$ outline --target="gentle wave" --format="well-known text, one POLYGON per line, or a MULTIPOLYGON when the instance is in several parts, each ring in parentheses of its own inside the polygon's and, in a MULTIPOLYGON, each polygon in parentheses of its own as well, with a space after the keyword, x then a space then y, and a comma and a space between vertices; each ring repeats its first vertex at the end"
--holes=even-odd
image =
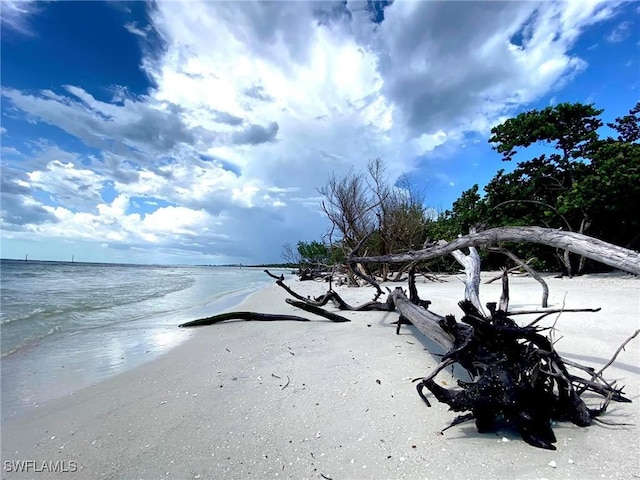
POLYGON ((272 282, 260 269, 211 267, 126 266, 90 264, 79 265, 50 262, 22 262, 2 260, 0 272, 2 295, 1 341, 2 375, 2 416, 13 415, 21 409, 64 395, 152 359, 188 338, 193 332, 176 327, 185 321, 212 315, 237 304, 245 295, 272 282))
POLYGON ((75 264, 51 262, 23 262, 3 260, 0 272, 2 281, 2 314, 0 318, 2 333, 0 354, 3 358, 24 348, 35 345, 57 334, 71 335, 75 332, 97 328, 108 328, 118 324, 125 324, 159 316, 165 316, 198 306, 203 307, 226 295, 235 293, 265 282, 266 276, 257 270, 202 267, 122 266, 98 264, 75 264))
POLYGON ((61 327, 56 326, 43 333, 39 333, 37 336, 27 336, 23 338, 22 343, 17 344, 11 349, 6 352, 2 352, 0 358, 4 358, 15 353, 19 352, 21 349, 46 338, 59 332, 61 327))

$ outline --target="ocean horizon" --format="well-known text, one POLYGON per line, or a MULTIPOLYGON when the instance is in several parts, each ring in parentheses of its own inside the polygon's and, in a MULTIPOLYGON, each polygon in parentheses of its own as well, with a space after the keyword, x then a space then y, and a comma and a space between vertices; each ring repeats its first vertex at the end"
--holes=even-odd
POLYGON ((150 361, 189 338, 194 331, 177 328, 180 323, 220 312, 239 304, 250 294, 269 284, 272 280, 258 267, 167 265, 153 265, 0 259, 1 307, 0 311, 2 418, 7 418, 150 361))

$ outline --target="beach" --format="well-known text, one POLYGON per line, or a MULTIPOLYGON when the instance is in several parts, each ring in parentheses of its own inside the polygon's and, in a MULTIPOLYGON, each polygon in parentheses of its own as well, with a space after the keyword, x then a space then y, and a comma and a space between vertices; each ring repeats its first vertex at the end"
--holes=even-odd
MULTIPOLYGON (((286 291, 272 284, 248 297, 236 310, 294 314, 314 319, 310 322, 231 322, 194 329, 190 338, 151 361, 4 421, 2 427, 3 478, 161 479, 265 478, 392 479, 557 479, 640 478, 638 408, 640 401, 640 344, 636 337, 605 372, 605 377, 625 385, 625 393, 634 403, 612 403, 603 420, 631 426, 613 426, 597 424, 584 429, 565 422, 555 425, 557 451, 532 448, 511 429, 480 435, 471 421, 441 432, 457 415, 431 397, 431 409, 418 396, 412 379, 426 375, 437 365, 439 348, 409 325, 395 336, 395 312, 340 312, 350 323, 333 323, 285 304, 286 291)), ((601 369, 624 340, 640 327, 640 279, 624 274, 598 274, 569 279, 545 276, 550 288, 549 308, 603 308, 598 313, 565 313, 547 317, 545 325, 555 325, 556 350, 566 358, 601 369)), ((432 301, 431 308, 436 313, 461 315, 456 304, 463 296, 463 285, 457 276, 442 276, 442 282, 427 282, 420 278, 417 285, 421 297, 432 301)), ((509 306, 514 310, 540 308, 541 288, 530 277, 512 277, 509 306)), ((289 275, 286 283, 303 296, 324 294, 326 282, 299 282, 289 275)), ((373 288, 335 288, 348 303, 357 304, 372 300, 373 288)), ((499 300, 500 282, 480 286, 482 302, 499 300)), ((437 378, 442 385, 453 387, 456 379, 444 371, 437 378)), ((599 406, 601 398, 584 396, 591 407, 599 406)), ((524 322, 536 317, 517 317, 524 322)))

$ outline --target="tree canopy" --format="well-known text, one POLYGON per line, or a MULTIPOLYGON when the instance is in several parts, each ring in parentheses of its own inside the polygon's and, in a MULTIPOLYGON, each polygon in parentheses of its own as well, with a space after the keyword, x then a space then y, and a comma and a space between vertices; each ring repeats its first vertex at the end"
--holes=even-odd
MULTIPOLYGON (((640 103, 624 116, 606 125, 614 135, 603 136, 603 123, 599 116, 604 112, 590 105, 564 103, 539 110, 525 112, 493 128, 490 142, 506 163, 521 157, 530 157, 519 161, 511 172, 501 169, 484 188, 485 195, 481 198, 477 184, 464 192, 449 211, 440 216, 435 227, 447 239, 468 232, 468 227, 478 224, 489 227, 534 225, 587 234, 632 249, 640 247, 640 226, 637 208, 640 203, 640 103)), ((562 268, 570 272, 581 271, 585 263, 573 257, 531 245, 518 246, 521 256, 537 256, 539 267, 550 269, 562 268)))
MULTIPOLYGON (((585 234, 634 250, 640 249, 640 221, 637 209, 640 204, 640 102, 628 113, 605 125, 601 117, 603 110, 580 103, 562 103, 546 108, 522 113, 492 128, 489 141, 505 163, 517 162, 510 170, 500 169, 482 191, 477 184, 463 192, 450 209, 433 218, 426 215, 425 199, 404 176, 394 183, 387 178, 384 164, 379 158, 370 162, 365 172, 350 172, 344 177, 333 176, 319 192, 324 196, 323 209, 332 225, 328 243, 346 253, 365 240, 361 252, 366 255, 377 256, 414 250, 439 239, 451 240, 474 229, 510 226, 538 226, 585 234)), ((564 251, 528 244, 514 247, 521 258, 536 257, 536 268, 552 270, 562 269, 570 275, 590 267, 582 257, 564 251)), ((309 260, 315 257, 298 249, 301 256, 309 260)), ((500 266, 489 261, 488 267, 500 266)))

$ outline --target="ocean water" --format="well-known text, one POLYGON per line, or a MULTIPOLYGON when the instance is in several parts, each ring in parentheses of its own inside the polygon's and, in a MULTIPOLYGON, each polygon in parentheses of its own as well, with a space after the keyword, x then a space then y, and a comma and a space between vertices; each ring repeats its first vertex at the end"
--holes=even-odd
POLYGON ((261 269, 232 267, 153 266, 3 260, 0 264, 0 338, 1 414, 3 419, 67 394, 155 358, 188 338, 194 330, 177 328, 177 324, 217 313, 240 303, 246 296, 273 281, 261 269))

